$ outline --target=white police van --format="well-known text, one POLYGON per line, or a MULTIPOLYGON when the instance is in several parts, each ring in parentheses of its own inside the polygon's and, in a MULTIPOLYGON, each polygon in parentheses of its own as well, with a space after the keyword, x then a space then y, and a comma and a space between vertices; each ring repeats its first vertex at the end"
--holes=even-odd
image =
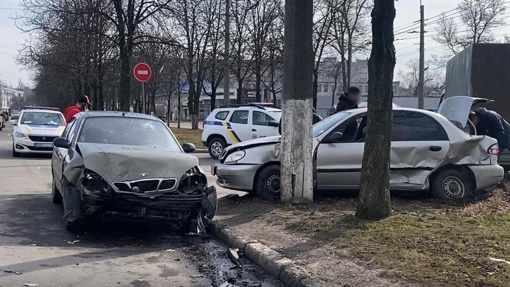
POLYGON ((13 157, 18 157, 22 154, 51 154, 53 151, 53 140, 61 135, 66 125, 65 119, 60 111, 48 108, 32 108, 30 109, 22 110, 18 120, 13 124, 15 125, 12 137, 13 141, 12 152, 13 157))
POLYGON ((278 128, 281 116, 281 109, 276 107, 266 107, 256 104, 248 104, 246 105, 231 105, 223 106, 212 111, 204 122, 202 137, 203 144, 208 147, 209 154, 212 158, 217 159, 225 147, 239 142, 257 138, 279 135, 278 128))

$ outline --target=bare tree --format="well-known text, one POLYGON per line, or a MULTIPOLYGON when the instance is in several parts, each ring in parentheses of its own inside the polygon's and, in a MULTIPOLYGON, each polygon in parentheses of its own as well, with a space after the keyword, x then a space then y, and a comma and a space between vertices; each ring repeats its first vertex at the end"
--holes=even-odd
POLYGON ((188 106, 191 117, 193 129, 198 129, 200 95, 203 88, 203 82, 205 78, 207 64, 208 46, 214 26, 214 19, 217 12, 214 7, 218 6, 213 4, 218 0, 207 0, 205 1, 197 0, 173 2, 169 10, 175 22, 175 26, 170 26, 170 33, 177 33, 176 38, 180 40, 183 46, 184 54, 183 69, 186 76, 189 88, 188 95, 188 106))
POLYGON ((357 217, 370 220, 378 220, 389 216, 391 211, 390 202, 389 173, 392 118, 392 103, 393 93, 392 88, 394 68, 396 63, 394 43, 394 36, 395 0, 374 0, 374 6, 372 12, 372 48, 369 60, 369 89, 370 101, 368 101, 367 124, 368 129, 365 143, 360 183, 360 201, 356 213, 357 217))
POLYGON ((251 39, 253 42, 250 48, 253 55, 254 62, 253 65, 253 73, 255 77, 256 102, 261 102, 261 96, 264 67, 267 57, 270 52, 267 46, 273 24, 279 17, 283 13, 281 8, 281 2, 278 0, 259 0, 254 8, 250 10, 249 16, 251 22, 248 28, 251 35, 251 39))
POLYGON ((281 18, 274 22, 272 27, 270 33, 269 39, 267 43, 268 55, 267 59, 263 73, 263 77, 262 82, 264 86, 272 95, 272 100, 275 105, 277 104, 277 96, 281 91, 282 93, 283 81, 283 15, 281 15, 281 18))
POLYGON ((330 3, 332 3, 325 0, 314 0, 314 13, 313 42, 314 59, 313 80, 313 106, 316 107, 317 103, 318 83, 319 77, 319 72, 320 66, 325 49, 330 45, 332 41, 331 32, 335 18, 337 6, 330 3))
MULTIPOLYGON (((417 97, 418 95, 419 66, 419 59, 415 58, 410 60, 407 64, 407 72, 399 71, 399 76, 403 81, 404 86, 412 91, 412 95, 417 97)), ((425 72, 424 79, 425 95, 428 95, 436 91, 441 90, 444 85, 444 78, 441 74, 439 70, 433 69, 429 66, 430 67, 426 67, 425 72)))
POLYGON ((237 92, 237 103, 241 103, 241 99, 243 92, 246 79, 251 76, 252 66, 254 62, 254 53, 251 53, 250 40, 250 30, 249 25, 253 24, 247 20, 250 11, 258 6, 260 0, 255 0, 255 2, 250 0, 248 1, 235 1, 231 2, 231 19, 234 19, 231 23, 235 28, 230 30, 233 31, 233 35, 231 35, 232 45, 231 44, 233 61, 231 67, 238 83, 237 92))
POLYGON ((434 40, 441 44, 446 46, 453 54, 456 54, 470 45, 476 43, 494 42, 494 36, 491 31, 494 28, 505 24, 503 14, 506 9, 505 5, 506 1, 502 0, 463 0, 458 6, 461 21, 460 26, 455 22, 454 17, 442 15, 438 21, 437 36, 434 37, 434 40), (464 28, 458 29, 459 26, 464 28))

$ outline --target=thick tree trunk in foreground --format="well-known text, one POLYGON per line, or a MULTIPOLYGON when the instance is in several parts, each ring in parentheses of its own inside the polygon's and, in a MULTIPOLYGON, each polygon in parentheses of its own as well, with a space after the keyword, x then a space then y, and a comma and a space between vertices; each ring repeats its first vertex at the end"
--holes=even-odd
POLYGON ((394 0, 375 0, 372 15, 372 32, 373 38, 368 70, 369 70, 368 129, 365 145, 362 168, 360 192, 360 202, 357 209, 356 216, 363 219, 374 220, 382 219, 390 215, 390 208, 389 171, 392 115, 392 101, 393 95, 392 86, 395 63, 394 35, 393 26, 395 15, 395 9, 394 0))
POLYGON ((312 139, 312 126, 313 100, 312 95, 313 89, 312 85, 313 67, 312 29, 313 25, 313 1, 307 0, 285 0, 285 25, 284 46, 283 101, 282 140, 281 149, 282 153, 281 172, 281 201, 288 203, 304 203, 313 201, 313 162, 312 139))

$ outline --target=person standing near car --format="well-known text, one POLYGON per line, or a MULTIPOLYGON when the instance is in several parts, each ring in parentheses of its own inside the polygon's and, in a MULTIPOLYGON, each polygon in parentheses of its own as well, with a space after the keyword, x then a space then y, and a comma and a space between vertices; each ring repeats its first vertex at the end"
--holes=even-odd
POLYGON ((69 123, 74 116, 79 113, 83 111, 88 111, 89 109, 90 102, 88 96, 84 95, 85 96, 79 96, 77 101, 76 104, 69 106, 64 112, 64 117, 66 121, 66 123, 69 123))
POLYGON ((349 88, 347 92, 340 96, 336 109, 336 112, 340 112, 346 110, 357 108, 358 108, 358 105, 360 97, 360 92, 359 88, 353 86, 349 88))
POLYGON ((470 120, 476 128, 478 135, 486 135, 493 138, 497 140, 500 151, 501 152, 505 149, 510 149, 510 124, 500 115, 496 112, 485 108, 478 108, 470 113, 469 118, 470 120))

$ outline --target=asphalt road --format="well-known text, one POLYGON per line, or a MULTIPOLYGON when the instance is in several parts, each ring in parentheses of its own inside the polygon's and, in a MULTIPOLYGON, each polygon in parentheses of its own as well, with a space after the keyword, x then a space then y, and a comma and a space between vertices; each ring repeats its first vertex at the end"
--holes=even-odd
MULTIPOLYGON (((71 234, 64 229, 62 218, 63 214, 61 206, 53 205, 50 200, 50 159, 46 157, 29 157, 13 158, 11 153, 12 145, 12 127, 8 127, 0 133, 0 287, 9 287, 22 286, 26 283, 38 284, 38 287, 57 287, 72 286, 76 287, 95 286, 147 287, 154 286, 181 286, 185 287, 218 286, 225 282, 229 274, 240 277, 238 284, 242 280, 262 281, 264 287, 281 286, 276 281, 248 262, 244 262, 245 268, 241 271, 228 270, 233 266, 225 254, 226 247, 213 239, 206 239, 196 236, 182 236, 166 225, 158 224, 111 221, 106 221, 82 234, 71 234)), ((200 164, 207 172, 214 161, 205 155, 201 155, 200 164)), ((220 189, 219 196, 231 193, 220 189)), ((209 179, 212 183, 214 178, 209 175, 209 179)))

